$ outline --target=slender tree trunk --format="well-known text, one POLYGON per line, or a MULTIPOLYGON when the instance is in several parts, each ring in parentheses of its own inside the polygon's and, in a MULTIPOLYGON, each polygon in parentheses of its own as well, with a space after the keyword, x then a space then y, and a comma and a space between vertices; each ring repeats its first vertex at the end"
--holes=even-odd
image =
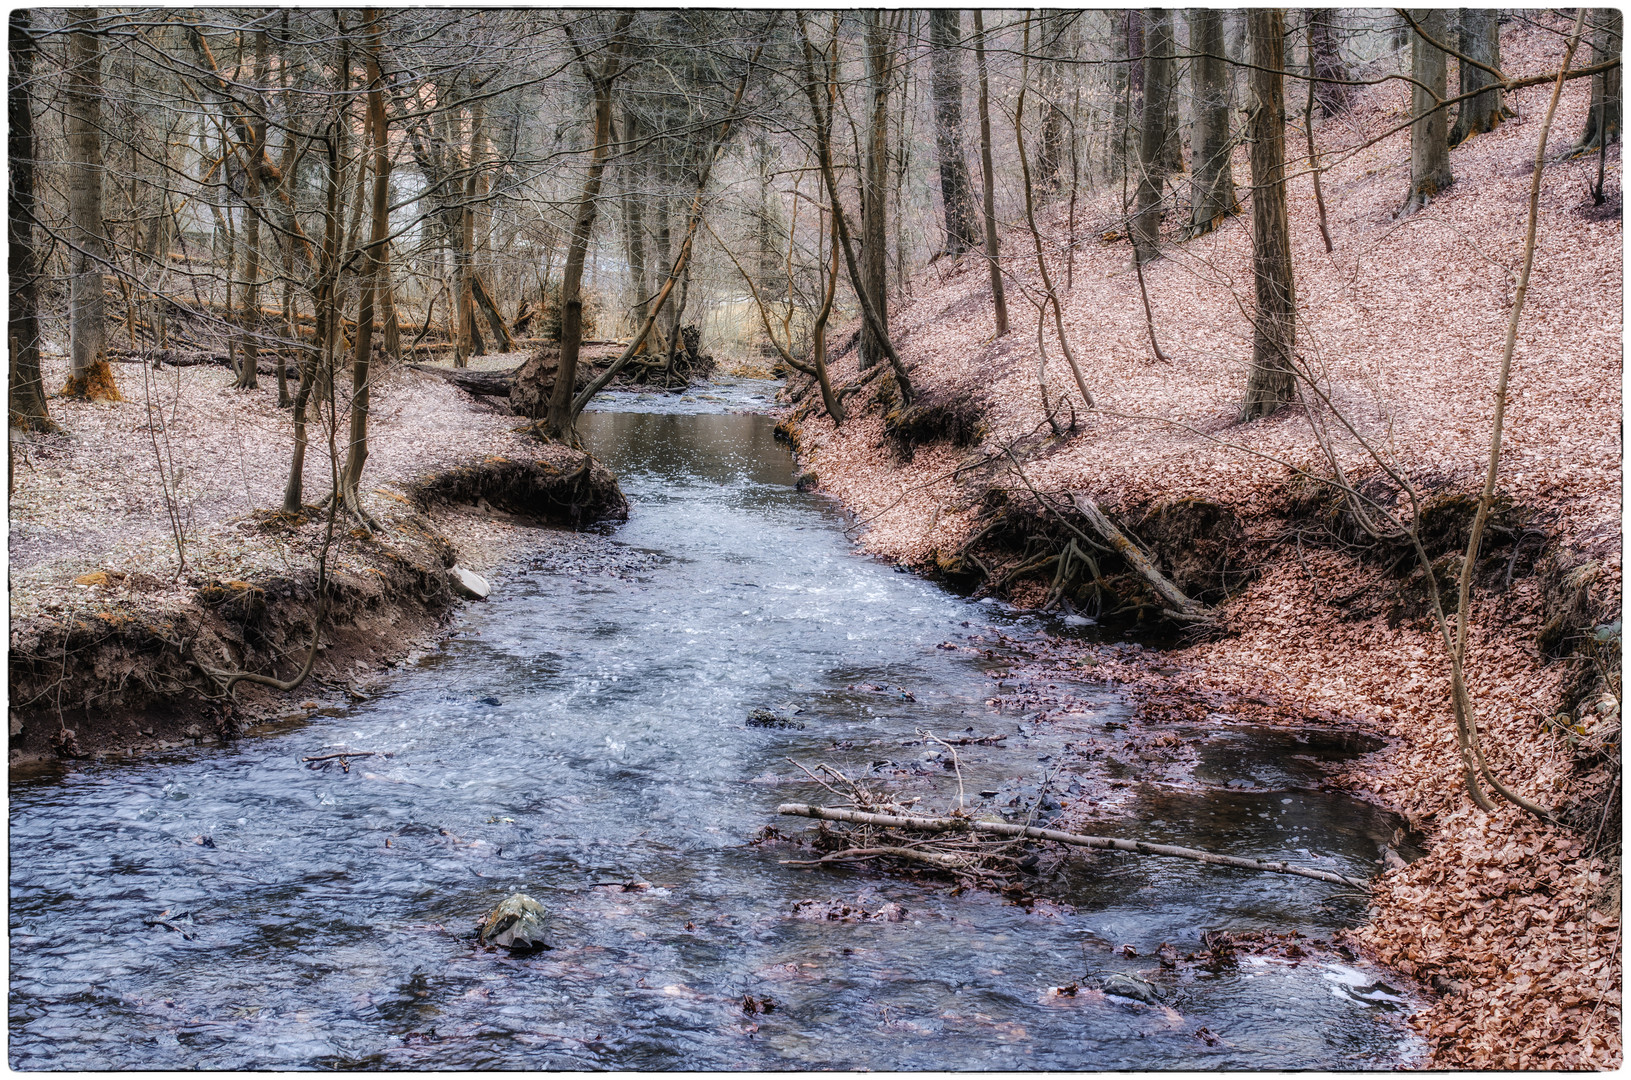
POLYGON ((582 276, 597 211, 597 205, 606 162, 611 148, 614 82, 620 65, 632 12, 626 12, 619 16, 601 71, 588 73, 593 81, 595 104, 592 153, 572 232, 561 286, 561 357, 542 433, 547 439, 575 443, 575 411, 573 407, 578 357, 582 339, 582 276))
POLYGON ((1253 9, 1248 13, 1253 65, 1250 80, 1253 94, 1250 155, 1253 190, 1253 264, 1256 298, 1252 359, 1241 418, 1247 420, 1269 415, 1294 399, 1295 299, 1285 184, 1284 19, 1283 9, 1253 9))
POLYGON ((931 87, 935 111, 936 139, 946 236, 944 254, 954 257, 974 247, 978 241, 971 180, 966 158, 962 113, 963 89, 960 58, 960 12, 953 9, 937 8, 930 11, 931 87))
POLYGON ((1066 116, 1058 102, 1063 92, 1062 64, 1066 51, 1064 37, 1070 22, 1069 11, 1055 10, 1038 12, 1038 52, 1042 55, 1038 83, 1042 98, 1042 120, 1036 158, 1036 179, 1051 191, 1057 191, 1061 185, 1061 164, 1064 156, 1066 116))
POLYGON ((644 157, 633 149, 638 140, 639 124, 631 112, 625 111, 622 127, 625 144, 633 156, 628 158, 624 171, 623 224, 631 294, 629 317, 631 328, 637 328, 645 322, 649 309, 650 293, 644 234, 644 184, 646 169, 644 157))
POLYGON ((69 11, 69 67, 66 91, 68 118, 69 185, 70 376, 63 395, 94 400, 120 400, 106 356, 103 268, 107 255, 102 217, 101 84, 102 45, 94 8, 69 11))
POLYGON ((1139 151, 1140 174, 1132 223, 1135 257, 1141 265, 1159 256, 1159 232, 1163 216, 1162 205, 1168 162, 1168 142, 1172 135, 1167 125, 1174 69, 1172 29, 1169 10, 1149 8, 1145 14, 1147 51, 1144 60, 1145 97, 1139 151))
MULTIPOLYGON (((656 221, 653 240, 654 248, 651 258, 658 274, 662 267, 673 265, 673 241, 670 220, 669 194, 671 189, 672 168, 665 164, 655 171, 660 178, 660 187, 653 204, 656 221)), ((659 319, 654 329, 658 339, 656 351, 659 356, 669 356, 678 340, 677 309, 675 305, 665 302, 659 309, 659 319)))
MULTIPOLYGON (((476 325, 476 301, 473 280, 476 270, 476 226, 478 214, 477 202, 482 174, 484 131, 484 102, 477 96, 470 104, 468 172, 461 223, 460 247, 459 306, 461 337, 467 342, 471 355, 486 355, 485 343, 476 325)), ((470 80, 471 91, 474 96, 483 84, 473 76, 470 80)))
MULTIPOLYGON (((1310 42, 1314 77, 1321 80, 1349 80, 1352 76, 1342 58, 1339 45, 1334 32, 1335 9, 1317 8, 1311 10, 1309 16, 1310 42)), ((1331 117, 1350 107, 1355 87, 1338 82, 1317 82, 1314 89, 1314 94, 1324 116, 1331 117)))
POLYGON ((1193 186, 1190 235, 1200 235, 1217 228, 1224 218, 1239 212, 1231 169, 1230 92, 1230 67, 1225 56, 1222 13, 1215 9, 1191 9, 1189 13, 1190 52, 1201 55, 1193 60, 1192 136, 1193 186))
POLYGON ((338 330, 334 301, 340 241, 341 122, 331 121, 324 139, 327 165, 323 240, 317 268, 317 286, 314 292, 314 327, 312 347, 301 367, 300 378, 293 405, 294 443, 282 509, 285 514, 299 514, 303 506, 303 467, 308 443, 306 410, 320 375, 319 365, 326 371, 331 365, 338 330))
POLYGON ((11 360, 9 384, 9 424, 22 430, 49 431, 57 428, 48 413, 40 368, 38 304, 39 258, 34 243, 36 141, 34 131, 31 88, 38 49, 31 30, 30 11, 14 8, 9 17, 8 153, 10 160, 8 192, 8 272, 11 292, 7 326, 11 360))
MULTIPOLYGON (((294 306, 294 244, 287 240, 281 245, 284 282, 282 297, 283 338, 292 347, 298 337, 294 306)), ((280 46, 279 79, 283 107, 286 121, 293 119, 289 74, 289 11, 282 12, 279 39, 280 46)), ((296 161, 297 141, 293 131, 285 130, 282 135, 283 147, 281 178, 287 178, 294 169, 296 161)), ((289 393, 286 358, 281 354, 276 362, 278 387, 278 408, 288 408, 294 404, 289 393)))
POLYGON ((358 275, 359 305, 352 370, 352 394, 347 458, 340 488, 347 509, 368 521, 359 493, 359 483, 369 453, 368 432, 373 327, 382 281, 386 243, 389 232, 389 181, 388 124, 384 102, 384 80, 380 66, 382 22, 379 10, 369 9, 364 12, 367 35, 364 56, 367 83, 367 128, 372 140, 372 193, 370 213, 371 232, 358 275))
MULTIPOLYGON (((1411 93, 1411 174, 1409 194, 1398 216, 1407 216, 1425 207, 1453 182, 1449 159, 1447 107, 1436 103, 1445 100, 1447 84, 1447 56, 1420 34, 1412 34, 1412 76, 1415 81, 1411 93)), ((1428 37, 1444 43, 1448 30, 1448 13, 1446 9, 1416 9, 1410 14, 1428 37)))
MULTIPOLYGON (((1459 66, 1459 92, 1464 95, 1489 87, 1482 93, 1461 102, 1455 124, 1448 137, 1449 146, 1454 147, 1473 135, 1491 131, 1505 119, 1504 96, 1493 75, 1472 64, 1462 62, 1459 66)), ((1496 69, 1500 69, 1498 25, 1498 11, 1494 9, 1460 9, 1459 51, 1496 69)))
MULTIPOLYGON (((1590 110, 1576 151, 1596 150, 1604 144, 1620 141, 1622 67, 1616 66, 1592 77, 1590 110)), ((1623 30, 1623 15, 1618 8, 1592 9, 1591 19, 1595 27, 1593 38, 1593 64, 1619 59, 1621 54, 1623 30)))
MULTIPOLYGON (((831 142, 831 122, 837 96, 837 64, 831 56, 824 60, 825 76, 818 84, 816 77, 815 52, 801 21, 801 43, 804 56, 804 73, 805 89, 812 116, 820 167, 836 232, 844 254, 846 266, 861 309, 865 325, 871 326, 889 360, 902 404, 909 405, 914 397, 914 388, 904 362, 893 346, 864 287, 862 272, 843 209, 833 161, 831 142), (827 105, 822 107, 818 86, 824 89, 827 105)), ((836 52, 836 13, 834 13, 835 30, 833 47, 836 52)))
POLYGON ((989 104, 989 82, 985 56, 983 18, 977 8, 973 13, 978 84, 978 111, 982 173, 985 252, 989 267, 997 337, 1001 338, 1008 333, 1008 315, 999 259, 1000 253, 994 202, 994 174, 989 104))
POLYGON ((863 174, 861 206, 862 287, 866 289, 879 323, 876 330, 869 321, 863 325, 860 343, 860 367, 865 369, 880 361, 884 354, 879 335, 888 333, 887 272, 887 233, 886 220, 888 105, 891 58, 891 35, 882 11, 874 10, 866 13, 866 67, 872 106, 863 174))
MULTIPOLYGON (((264 202, 257 173, 251 169, 245 174, 245 277, 243 287, 240 348, 241 366, 236 386, 241 389, 258 389, 258 339, 260 320, 260 217, 264 210, 264 202)), ((261 97, 269 75, 267 33, 258 29, 255 34, 255 60, 253 72, 256 106, 252 120, 253 142, 251 149, 251 161, 265 153, 267 126, 261 97)))
POLYGON ((1125 126, 1121 131, 1123 168, 1138 152, 1138 134, 1141 130, 1146 89, 1144 59, 1146 48, 1144 19, 1141 11, 1134 9, 1125 13, 1125 34, 1128 58, 1127 73, 1129 94, 1124 116, 1125 126))

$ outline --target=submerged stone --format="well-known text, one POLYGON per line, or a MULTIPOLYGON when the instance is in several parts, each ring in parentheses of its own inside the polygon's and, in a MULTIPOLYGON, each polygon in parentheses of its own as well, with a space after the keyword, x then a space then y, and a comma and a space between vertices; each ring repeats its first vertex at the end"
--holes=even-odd
POLYGON ((478 939, 484 945, 498 945, 512 950, 519 951, 551 947, 547 937, 547 914, 541 904, 525 894, 517 893, 512 895, 487 914, 482 922, 478 939))
POLYGON ((1161 1004, 1159 993, 1154 985, 1144 980, 1125 974, 1117 973, 1106 978, 1102 987, 1106 994, 1130 999, 1154 1005, 1161 1004))

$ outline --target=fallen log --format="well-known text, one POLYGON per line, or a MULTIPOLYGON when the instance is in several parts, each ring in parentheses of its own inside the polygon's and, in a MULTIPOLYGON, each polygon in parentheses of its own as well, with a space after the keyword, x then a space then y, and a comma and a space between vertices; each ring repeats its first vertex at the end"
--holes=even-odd
POLYGON ((495 372, 445 368, 435 365, 412 363, 407 366, 413 369, 437 376, 477 396, 508 397, 514 384, 515 375, 518 368, 495 372))
POLYGON ((1189 597, 1158 570, 1142 550, 1113 523, 1086 493, 1074 492, 1071 501, 1089 524, 1129 566, 1148 581, 1157 594, 1175 608, 1166 612, 1171 617, 1197 622, 1210 621, 1213 616, 1210 609, 1189 597))
POLYGON ((935 818, 871 813, 838 808, 789 803, 777 807, 780 814, 856 824, 895 828, 908 828, 931 832, 967 832, 1045 840, 1071 846, 1180 858, 1204 863, 1298 876, 1368 891, 1368 882, 1331 872, 1275 861, 1264 861, 1170 845, 1069 833, 1055 830, 962 818, 935 818))
MULTIPOLYGON (((156 368, 164 366, 176 367, 213 366, 234 367, 233 363, 227 355, 202 351, 194 352, 178 352, 174 350, 160 349, 146 352, 119 354, 109 354, 108 360, 115 363, 136 364, 150 363, 156 368)), ((262 355, 257 364, 257 373, 263 375, 275 375, 277 370, 275 362, 264 359, 266 353, 263 349, 262 355)), ((298 367, 286 365, 286 372, 292 377, 298 378, 298 367)))

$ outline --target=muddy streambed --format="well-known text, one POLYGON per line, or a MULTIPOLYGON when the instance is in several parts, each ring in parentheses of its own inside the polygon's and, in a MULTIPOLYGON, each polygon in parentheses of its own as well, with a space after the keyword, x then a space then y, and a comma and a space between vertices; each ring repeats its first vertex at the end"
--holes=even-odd
POLYGON ((1206 930, 1296 929, 1316 939, 1358 919, 1364 903, 1318 882, 1121 855, 1069 861, 1035 880, 1036 905, 859 871, 786 867, 798 850, 750 843, 769 824, 791 833, 809 822, 775 816, 779 801, 831 801, 786 760, 827 761, 948 805, 957 783, 915 730, 1008 737, 958 749, 970 800, 994 809, 1081 797, 1087 769, 1099 768, 1101 830, 1368 873, 1396 822, 1367 806, 1315 788, 1318 759, 1352 749, 1225 726, 1185 731, 1194 760, 1151 764, 1115 745, 1124 709, 1106 695, 1063 721, 1038 724, 988 705, 1004 643, 1039 627, 855 555, 833 504, 791 488, 792 463, 763 417, 722 411, 754 402, 752 384, 675 398, 622 398, 585 420, 586 438, 619 474, 635 508, 627 524, 542 545, 535 560, 500 577, 492 602, 470 608, 446 644, 406 667, 377 700, 232 744, 11 779, 11 1065, 23 1069, 239 1068, 996 1069, 1341 1068, 1398 1066, 1417 1052, 1401 1021, 1409 1007, 1368 972, 1330 956, 1288 961, 1244 955, 1233 965, 1163 974, 1153 954, 1164 941, 1192 953, 1206 930), (476 916, 519 889, 552 910, 556 948, 526 958, 475 948, 476 916), (1165 1000, 1150 1005, 1092 991, 1118 972, 1148 977, 1165 1000), (312 770, 299 759, 348 749, 378 755, 312 770), (747 727, 754 708, 779 709, 801 727, 747 727))

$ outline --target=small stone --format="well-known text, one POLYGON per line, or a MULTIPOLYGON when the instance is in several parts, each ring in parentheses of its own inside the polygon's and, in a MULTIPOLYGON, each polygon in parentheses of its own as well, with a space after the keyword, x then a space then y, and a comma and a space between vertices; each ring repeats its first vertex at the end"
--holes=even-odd
POLYGON ((487 914, 481 924, 478 940, 483 945, 499 945, 517 952, 551 947, 547 939, 547 914, 541 904, 525 894, 516 892, 487 914))
POLYGON ((1153 1005, 1161 1004, 1159 993, 1154 985, 1136 977, 1118 973, 1105 978, 1103 989, 1106 994, 1129 999, 1153 1005))
POLYGON ((460 595, 468 599, 485 601, 491 592, 491 586, 484 578, 464 568, 455 565, 449 569, 449 576, 455 591, 460 595))
POLYGON ((746 723, 748 727, 769 728, 782 728, 802 730, 805 726, 799 722, 770 709, 756 708, 749 713, 746 723))

